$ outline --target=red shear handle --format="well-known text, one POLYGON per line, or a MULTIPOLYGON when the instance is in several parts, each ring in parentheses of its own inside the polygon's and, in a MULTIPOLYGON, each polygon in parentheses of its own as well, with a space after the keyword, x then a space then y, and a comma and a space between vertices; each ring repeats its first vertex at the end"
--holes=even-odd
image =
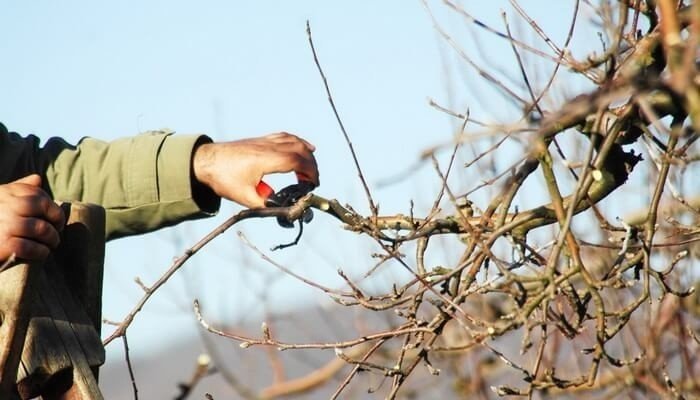
POLYGON ((271 186, 270 186, 266 183, 264 181, 260 181, 256 186, 256 190, 257 194, 265 200, 267 200, 270 196, 274 194, 274 191, 271 186))

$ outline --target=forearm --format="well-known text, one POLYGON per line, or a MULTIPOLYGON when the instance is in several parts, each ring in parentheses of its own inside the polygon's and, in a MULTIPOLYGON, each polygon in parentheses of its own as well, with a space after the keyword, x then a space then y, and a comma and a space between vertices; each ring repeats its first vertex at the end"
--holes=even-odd
POLYGON ((7 131, 0 126, 0 180, 6 182, 33 173, 39 173, 44 179, 44 187, 54 199, 62 201, 79 201, 99 204, 107 210, 107 239, 147 232, 186 220, 210 215, 218 210, 220 199, 207 189, 192 184, 191 158, 196 144, 209 140, 202 136, 174 136, 167 132, 153 132, 109 142, 88 138, 73 146, 58 138, 51 138, 43 147, 39 147, 39 139, 33 136, 24 137, 7 131))

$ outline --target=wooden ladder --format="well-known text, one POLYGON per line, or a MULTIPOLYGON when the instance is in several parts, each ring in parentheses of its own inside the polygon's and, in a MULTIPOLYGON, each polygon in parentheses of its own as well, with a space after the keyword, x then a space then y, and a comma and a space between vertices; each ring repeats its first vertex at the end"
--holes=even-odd
POLYGON ((18 264, 0 271, 0 400, 32 399, 39 397, 46 400, 62 399, 69 400, 103 399, 97 384, 98 367, 104 363, 105 355, 100 336, 102 283, 103 277, 105 212, 100 206, 73 203, 62 205, 68 221, 64 230, 60 247, 44 263, 18 264))

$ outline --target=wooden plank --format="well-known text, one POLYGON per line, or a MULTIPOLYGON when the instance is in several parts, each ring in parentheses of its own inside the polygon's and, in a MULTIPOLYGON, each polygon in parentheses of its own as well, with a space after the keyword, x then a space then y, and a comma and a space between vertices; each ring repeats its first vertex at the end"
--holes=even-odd
POLYGON ((56 284, 61 278, 55 265, 48 265, 47 274, 46 289, 41 291, 41 298, 48 307, 61 336, 70 335, 68 339, 64 338, 64 345, 67 340, 75 340, 80 347, 75 350, 84 355, 89 366, 101 366, 105 360, 105 351, 100 337, 95 330, 92 322, 88 317, 84 309, 77 304, 64 284, 56 284))
POLYGON ((53 398, 61 398, 69 391, 80 393, 81 397, 70 397, 78 399, 98 399, 102 398, 95 378, 90 367, 101 365, 104 361, 104 348, 88 317, 72 298, 53 260, 49 258, 40 272, 36 291, 31 296, 36 306, 30 325, 22 354, 22 364, 25 375, 17 381, 18 391, 22 399, 29 399, 41 395, 46 399, 53 398))
POLYGON ((36 276, 36 270, 41 266, 26 264, 19 264, 0 272, 0 399, 16 398, 16 390, 15 385, 21 354, 29 322, 30 304, 27 297, 34 285, 36 276))
POLYGON ((51 255, 39 270, 36 282, 27 294, 33 309, 22 352, 21 367, 17 373, 17 391, 23 400, 40 396, 44 399, 102 399, 96 379, 97 368, 104 363, 105 355, 98 331, 101 324, 101 305, 104 247, 104 211, 101 207, 81 204, 61 205, 69 218, 62 235, 62 243, 58 250, 51 255))
POLYGON ((48 263, 45 267, 47 273, 42 275, 39 285, 42 289, 39 294, 42 301, 47 307, 71 364, 71 374, 56 372, 56 376, 63 375, 65 377, 61 380, 54 379, 42 394, 44 399, 103 399, 90 366, 101 365, 104 361, 104 348, 99 337, 93 328, 92 323, 84 312, 73 300, 57 272, 56 264, 48 263), (72 382, 72 385, 67 385, 64 381, 72 382), (69 397, 64 397, 68 393, 74 393, 69 397))
POLYGON ((63 233, 64 240, 55 254, 56 260, 69 290, 82 307, 86 310, 88 317, 92 320, 97 333, 101 333, 102 319, 101 315, 105 244, 105 209, 94 204, 77 203, 69 204, 65 202, 62 206, 67 216, 67 223, 63 233))
MULTIPOLYGON (((70 238, 57 252, 58 264, 67 283, 69 290, 83 307, 92 322, 99 338, 101 333, 102 321, 102 303, 103 281, 105 249, 105 233, 106 213, 104 208, 95 204, 75 203, 64 207, 70 208, 66 213, 68 219, 64 235, 70 238)), ((99 366, 105 362, 103 353, 100 360, 89 359, 95 379, 99 378, 99 366)))
MULTIPOLYGON (((35 291, 31 296, 33 310, 26 337, 25 345, 22 351, 22 367, 18 373, 17 384, 17 389, 22 399, 28 399, 40 396, 52 382, 59 382, 61 377, 71 380, 72 372, 72 362, 67 352, 54 321, 44 301, 35 291)), ((45 276, 38 283, 42 286, 42 281, 46 280, 45 276)), ((39 273, 45 275, 43 271, 39 273)))
POLYGON ((61 302, 62 309, 56 310, 65 312, 66 320, 70 322, 70 330, 66 329, 60 331, 66 342, 72 342, 71 346, 79 345, 82 351, 69 351, 73 363, 72 386, 62 393, 55 395, 45 395, 44 400, 66 400, 103 399, 97 383, 98 367, 105 362, 105 352, 99 335, 102 323, 101 318, 104 253, 105 212, 102 207, 90 204, 74 203, 69 205, 67 226, 63 233, 65 242, 56 253, 56 267, 47 269, 47 275, 52 283, 61 280, 65 283, 52 286, 61 302))

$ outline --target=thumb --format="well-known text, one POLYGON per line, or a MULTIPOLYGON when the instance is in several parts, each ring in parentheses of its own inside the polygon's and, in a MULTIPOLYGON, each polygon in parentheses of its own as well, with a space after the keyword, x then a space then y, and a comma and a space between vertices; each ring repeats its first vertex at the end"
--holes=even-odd
POLYGON ((19 183, 33 186, 40 187, 42 181, 40 175, 36 174, 32 174, 27 176, 26 176, 19 179, 14 182, 15 183, 19 183))

